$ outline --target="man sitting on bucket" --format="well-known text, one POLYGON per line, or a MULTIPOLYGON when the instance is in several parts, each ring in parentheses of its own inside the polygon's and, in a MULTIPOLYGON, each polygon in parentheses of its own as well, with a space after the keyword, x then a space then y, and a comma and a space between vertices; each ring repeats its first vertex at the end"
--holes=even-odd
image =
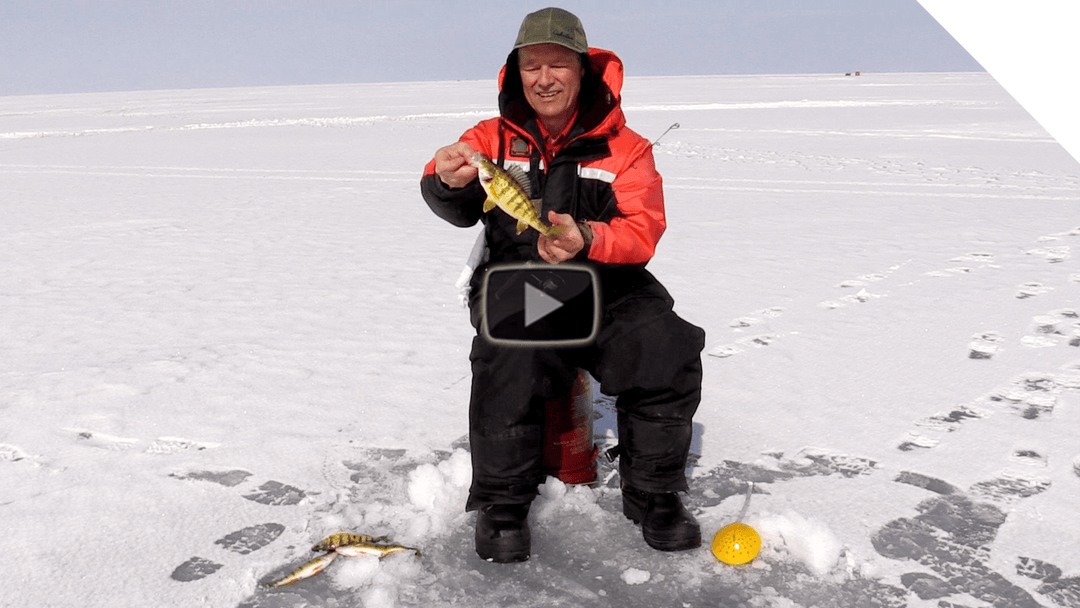
POLYGON ((548 8, 527 15, 499 78, 499 117, 486 120, 465 132, 457 143, 439 149, 426 167, 420 188, 425 201, 439 217, 464 228, 483 220, 487 253, 472 276, 470 303, 472 325, 482 327, 481 287, 487 270, 500 264, 573 262, 593 269, 598 279, 602 307, 598 332, 591 343, 573 347, 507 346, 488 339, 478 330, 470 356, 473 374, 469 418, 473 477, 466 509, 478 511, 475 533, 476 553, 494 562, 526 561, 530 554, 529 508, 542 482, 544 404, 567 394, 580 367, 599 380, 602 393, 617 397, 618 451, 624 515, 641 525, 646 543, 663 552, 700 547, 700 526, 682 504, 679 493, 688 490, 685 470, 692 437, 692 419, 700 400, 704 331, 675 315, 671 295, 645 268, 666 225, 662 186, 649 141, 627 128, 621 107, 622 63, 612 52, 589 47, 579 18, 563 9, 548 8), (518 233, 517 220, 499 208, 485 213, 486 194, 477 178, 476 151, 501 167, 516 165, 527 172, 530 198, 541 204, 540 217, 559 229, 548 237, 531 228, 518 233))

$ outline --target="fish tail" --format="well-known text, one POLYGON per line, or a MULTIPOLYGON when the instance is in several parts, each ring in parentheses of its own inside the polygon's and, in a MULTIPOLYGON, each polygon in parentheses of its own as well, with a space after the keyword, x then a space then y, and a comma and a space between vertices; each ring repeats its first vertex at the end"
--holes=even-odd
POLYGON ((556 238, 560 236, 565 232, 567 227, 562 225, 555 225, 553 226, 548 226, 544 234, 550 238, 556 238))
MULTIPOLYGON (((417 548, 411 547, 407 547, 400 545, 394 545, 393 547, 399 551, 393 551, 396 552, 412 551, 418 557, 422 557, 421 551, 417 548)), ((381 557, 387 557, 385 556, 392 554, 389 552, 381 557)))

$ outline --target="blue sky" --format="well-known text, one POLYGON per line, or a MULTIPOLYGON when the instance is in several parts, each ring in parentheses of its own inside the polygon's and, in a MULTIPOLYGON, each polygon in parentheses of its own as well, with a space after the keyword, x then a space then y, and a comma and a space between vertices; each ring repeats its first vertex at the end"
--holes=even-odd
MULTIPOLYGON (((493 78, 507 55, 525 13, 553 4, 552 0, 467 2, 439 0, 329 0, 325 1, 231 0, 43 0, 0 4, 0 95, 271 85, 474 79, 493 78)), ((583 20, 591 45, 615 50, 626 62, 628 75, 669 75, 939 71, 982 71, 981 67, 916 0, 565 0, 555 4, 575 12, 583 20)))

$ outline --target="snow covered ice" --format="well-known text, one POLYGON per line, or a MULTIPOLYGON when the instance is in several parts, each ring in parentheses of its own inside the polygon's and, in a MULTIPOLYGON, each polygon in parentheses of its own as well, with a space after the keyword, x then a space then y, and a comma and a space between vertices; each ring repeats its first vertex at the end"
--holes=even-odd
MULTIPOLYGON (((466 436, 471 328, 453 287, 477 232, 453 228, 432 215, 419 197, 420 170, 436 149, 496 110, 493 81, 170 91, 0 98, 0 193, 3 272, 0 276, 0 550, 5 557, 0 606, 617 606, 1080 606, 1080 528, 1075 521, 1080 482, 1080 166, 985 73, 654 78, 629 78, 623 94, 630 126, 651 139, 678 122, 655 148, 667 195, 669 229, 649 267, 674 294, 680 315, 707 329, 704 396, 696 421, 691 493, 686 497, 708 537, 737 516, 748 480, 756 488, 747 520, 763 538, 762 555, 745 567, 723 566, 705 549, 677 554, 654 553, 620 512, 617 480, 606 463, 596 488, 570 487, 549 479, 533 510, 534 554, 526 564, 490 565, 472 553, 472 516, 462 512, 470 475, 466 436), (340 529, 393 539, 424 554, 338 559, 318 577, 276 590, 260 587, 313 558, 312 544, 340 529)), ((598 400, 600 440, 613 441, 610 400, 598 400)))

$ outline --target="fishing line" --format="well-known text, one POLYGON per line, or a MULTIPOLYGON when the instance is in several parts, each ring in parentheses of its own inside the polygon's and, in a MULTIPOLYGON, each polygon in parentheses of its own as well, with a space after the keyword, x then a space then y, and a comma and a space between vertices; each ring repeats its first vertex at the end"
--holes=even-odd
POLYGON ((748 511, 753 491, 754 482, 749 481, 743 505, 736 521, 736 522, 742 523, 748 511))

